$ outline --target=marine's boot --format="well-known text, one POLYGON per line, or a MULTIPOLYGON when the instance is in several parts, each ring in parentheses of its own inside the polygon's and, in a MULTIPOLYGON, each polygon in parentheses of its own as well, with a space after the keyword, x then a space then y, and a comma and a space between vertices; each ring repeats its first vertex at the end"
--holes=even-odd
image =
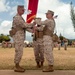
POLYGON ((35 62, 37 63, 37 68, 40 68, 40 63, 39 62, 35 62))
POLYGON ((53 65, 49 65, 47 68, 43 69, 43 72, 53 72, 54 70, 53 65))
POLYGON ((17 72, 25 72, 25 69, 19 66, 19 64, 16 64, 15 67, 14 71, 17 72))

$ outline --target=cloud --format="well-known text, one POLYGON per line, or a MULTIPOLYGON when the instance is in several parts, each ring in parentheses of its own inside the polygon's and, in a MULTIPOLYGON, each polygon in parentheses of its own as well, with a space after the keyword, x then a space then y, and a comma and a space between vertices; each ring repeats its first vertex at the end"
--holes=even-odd
MULTIPOLYGON (((52 10, 56 13, 54 14, 59 16, 57 17, 59 18, 55 19, 56 23, 56 26, 57 34, 60 35, 60 33, 66 37, 70 39, 73 38, 71 39, 75 39, 75 33, 73 29, 72 22, 70 16, 70 5, 68 3, 64 3, 60 1, 62 0, 53 0, 55 1, 51 0, 39 0, 38 10, 37 15, 37 17, 41 17, 43 21, 44 20, 46 19, 45 14, 47 11, 48 10, 52 10)), ((6 20, 2 22, 0 28, 0 33, 6 33, 4 34, 8 33, 8 31, 11 27, 11 21, 6 21, 6 20)), ((9 1, 6 5, 5 2, 6 4, 6 0, 0 0, 0 4, 2 8, 0 8, 0 12, 8 10, 9 6, 8 7, 9 1)), ((10 14, 13 15, 15 15, 16 11, 16 5, 12 7, 11 10, 10 14)), ((29 1, 25 0, 24 0, 25 2, 25 6, 27 9, 27 2, 29 1)), ((26 21, 26 14, 24 14, 23 17, 26 21)), ((27 33, 27 36, 31 35, 27 33)))
POLYGON ((71 39, 75 39, 75 34, 73 28, 71 19, 70 14, 70 4, 66 3, 68 4, 66 4, 58 0, 53 0, 55 1, 51 0, 39 0, 38 11, 37 17, 41 17, 43 21, 44 20, 46 19, 45 14, 47 11, 48 10, 52 10, 56 13, 54 14, 59 16, 58 17, 55 21, 56 21, 56 26, 57 34, 60 35, 60 33, 64 36, 70 39, 73 38, 71 39))
POLYGON ((72 23, 70 13, 70 5, 69 4, 65 4, 63 5, 57 9, 58 17, 56 21, 56 24, 58 35, 61 33, 62 33, 62 35, 70 39, 75 39, 75 35, 72 23), (60 30, 61 29, 63 30, 60 30))
POLYGON ((1 17, 0 19, 0 23, 2 21, 1 17))
POLYGON ((9 30, 10 30, 12 26, 12 23, 13 22, 9 21, 6 20, 2 22, 0 26, 0 34, 9 34, 9 30))
POLYGON ((15 0, 10 4, 15 4, 12 8, 11 6, 10 15, 14 16, 12 15, 15 15, 17 12, 17 5, 24 5, 25 10, 26 8, 25 13, 27 13, 28 1, 29 0, 24 0, 24 2, 22 3, 18 1, 15 1, 15 0))
POLYGON ((56 10, 58 7, 63 5, 64 3, 58 1, 60 0, 53 0, 55 1, 51 0, 39 0, 39 4, 38 7, 39 5, 38 10, 45 13, 46 11, 50 9, 51 10, 56 10))
POLYGON ((11 7, 10 14, 11 15, 13 16, 14 15, 17 13, 17 6, 13 6, 15 7, 11 7))
POLYGON ((10 9, 9 2, 6 2, 6 0, 0 0, 0 12, 8 11, 10 9))

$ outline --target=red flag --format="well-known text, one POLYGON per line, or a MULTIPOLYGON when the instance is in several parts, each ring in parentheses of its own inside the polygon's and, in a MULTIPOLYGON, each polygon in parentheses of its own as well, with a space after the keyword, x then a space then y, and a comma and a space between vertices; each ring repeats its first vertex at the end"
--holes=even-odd
POLYGON ((27 17, 27 23, 30 23, 36 16, 38 5, 38 0, 29 0, 28 9, 29 10, 31 11, 31 14, 28 14, 27 17))

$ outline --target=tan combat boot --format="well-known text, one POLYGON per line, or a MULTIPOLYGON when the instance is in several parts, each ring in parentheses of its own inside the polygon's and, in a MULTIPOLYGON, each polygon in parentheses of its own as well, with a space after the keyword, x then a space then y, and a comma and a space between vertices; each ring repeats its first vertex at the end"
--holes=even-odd
POLYGON ((16 72, 25 72, 25 69, 19 66, 19 64, 16 64, 14 70, 16 72))
POLYGON ((47 68, 43 69, 43 72, 53 72, 54 70, 53 65, 49 65, 47 68))

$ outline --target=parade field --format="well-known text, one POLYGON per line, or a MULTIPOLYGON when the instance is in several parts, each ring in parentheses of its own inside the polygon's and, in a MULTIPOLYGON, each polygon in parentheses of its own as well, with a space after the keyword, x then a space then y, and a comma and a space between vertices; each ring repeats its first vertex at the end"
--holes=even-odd
MULTIPOLYGON (((61 50, 58 50, 58 48, 54 48, 53 52, 54 56, 54 69, 59 70, 75 70, 75 48, 69 48, 66 50, 65 51, 62 47, 61 50)), ((10 70, 14 68, 14 55, 15 53, 14 48, 1 48, 0 46, 0 70, 6 70, 4 69, 10 70)), ((34 53, 33 48, 24 48, 24 51, 21 63, 20 65, 27 69, 31 70, 35 69, 36 70, 37 69, 36 66, 34 55, 34 53)), ((45 66, 44 67, 48 66, 47 65, 46 59, 44 64, 45 66)))

